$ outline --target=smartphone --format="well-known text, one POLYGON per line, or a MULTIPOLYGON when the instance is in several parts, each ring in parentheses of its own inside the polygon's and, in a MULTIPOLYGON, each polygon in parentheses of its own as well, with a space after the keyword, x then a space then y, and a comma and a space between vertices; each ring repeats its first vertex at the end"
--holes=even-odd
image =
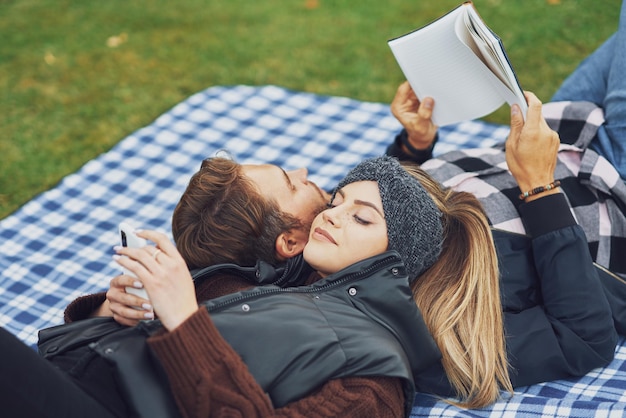
MULTIPOLYGON (((146 240, 137 236, 135 233, 135 229, 129 223, 123 222, 119 224, 120 243, 123 247, 136 248, 140 248, 146 245, 146 240)), ((126 292, 129 293, 134 294, 145 299, 149 299, 145 289, 139 289, 132 287, 126 287, 126 292)), ((123 270, 124 274, 136 277, 133 273, 128 270, 124 268, 123 270)))

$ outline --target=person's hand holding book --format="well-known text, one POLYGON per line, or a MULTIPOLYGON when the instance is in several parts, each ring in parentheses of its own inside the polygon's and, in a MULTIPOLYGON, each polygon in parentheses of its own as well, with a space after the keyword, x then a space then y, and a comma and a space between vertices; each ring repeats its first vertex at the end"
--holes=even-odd
POLYGON ((554 179, 557 157, 560 141, 559 134, 549 127, 542 114, 542 103, 532 92, 524 92, 528 103, 528 112, 525 122, 518 105, 512 105, 511 110, 511 130, 505 146, 506 162, 522 193, 519 197, 527 202, 551 194, 558 193, 558 184, 554 179))
POLYGON ((413 148, 419 150, 426 150, 431 147, 436 136, 438 127, 432 121, 432 114, 434 106, 434 99, 427 97, 420 101, 412 89, 407 80, 399 86, 391 103, 391 112, 407 131, 408 141, 413 148))

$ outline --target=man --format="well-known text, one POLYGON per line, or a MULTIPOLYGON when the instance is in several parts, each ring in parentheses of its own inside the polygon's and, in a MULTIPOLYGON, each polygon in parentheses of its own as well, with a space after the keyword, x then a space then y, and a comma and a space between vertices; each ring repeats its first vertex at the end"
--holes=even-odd
MULTIPOLYGON (((570 102, 554 102, 544 105, 543 114, 548 124, 560 134, 561 145, 554 177, 560 180, 562 190, 574 215, 586 234, 590 252, 594 261, 626 279, 626 259, 620 255, 626 253, 626 185, 616 169, 600 155, 594 151, 606 125, 601 109, 591 102, 574 101, 570 102)), ((399 88, 391 106, 392 112, 405 127, 388 151, 395 147, 397 157, 403 159, 403 154, 419 157, 425 170, 441 183, 456 190, 467 191, 476 195, 481 202, 494 228, 519 233, 527 233, 518 215, 520 190, 506 167, 504 143, 493 148, 452 151, 431 160, 430 151, 436 142, 436 128, 430 119, 431 98, 420 103, 408 84, 404 83, 399 88)))
MULTIPOLYGON (((217 157, 204 160, 199 170, 194 174, 174 211, 172 229, 177 248, 185 260, 190 270, 196 270, 215 265, 229 264, 241 266, 254 266, 259 260, 271 266, 277 266, 302 253, 306 244, 312 219, 328 205, 330 195, 308 180, 308 171, 304 168, 287 172, 276 165, 241 165, 228 158, 217 157)), ((112 316, 122 324, 133 325, 142 319, 152 318, 152 307, 144 301, 125 291, 127 286, 140 286, 140 283, 129 282, 130 278, 118 276, 111 281, 111 287, 106 295, 101 293, 78 298, 67 307, 65 313, 66 322, 84 318, 86 311, 93 316, 112 316)), ((234 292, 254 284, 240 276, 229 276, 227 280, 215 281, 214 287, 208 290, 213 297, 234 292)))
POLYGON ((329 195, 308 179, 306 168, 287 172, 275 165, 240 165, 228 158, 211 158, 203 161, 200 169, 192 177, 174 212, 172 227, 174 238, 190 269, 195 269, 222 263, 233 263, 245 266, 252 266, 259 260, 276 265, 302 252, 308 238, 309 227, 314 217, 327 206, 329 195))

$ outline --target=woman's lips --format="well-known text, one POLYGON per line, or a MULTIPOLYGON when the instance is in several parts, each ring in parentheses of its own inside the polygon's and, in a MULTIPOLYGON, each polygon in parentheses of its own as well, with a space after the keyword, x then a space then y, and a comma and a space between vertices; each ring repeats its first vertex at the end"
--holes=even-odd
POLYGON ((319 227, 314 228, 314 235, 318 237, 318 239, 322 238, 321 239, 329 242, 336 245, 336 241, 334 239, 328 232, 323 229, 319 227))

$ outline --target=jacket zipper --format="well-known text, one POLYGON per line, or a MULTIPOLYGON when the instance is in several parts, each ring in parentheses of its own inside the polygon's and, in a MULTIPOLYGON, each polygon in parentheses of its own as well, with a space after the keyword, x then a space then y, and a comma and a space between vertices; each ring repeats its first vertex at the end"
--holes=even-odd
POLYGON ((626 280, 604 267, 600 265, 595 262, 593 262, 593 265, 597 268, 603 271, 608 274, 613 278, 621 283, 626 285, 626 280))

